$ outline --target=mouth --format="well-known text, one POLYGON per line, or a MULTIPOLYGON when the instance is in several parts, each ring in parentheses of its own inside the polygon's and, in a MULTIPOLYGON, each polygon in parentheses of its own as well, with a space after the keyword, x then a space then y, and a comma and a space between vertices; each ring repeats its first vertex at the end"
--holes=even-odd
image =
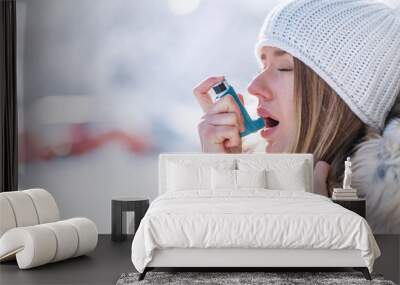
POLYGON ((267 110, 261 107, 260 106, 257 110, 258 115, 264 119, 265 124, 265 128, 274 128, 278 126, 280 122, 279 121, 276 117, 276 116, 271 113, 267 110))
POLYGON ((277 127, 278 127, 280 122, 274 117, 273 119, 272 115, 266 110, 260 109, 259 108, 258 113, 264 120, 265 124, 265 126, 260 133, 263 138, 270 140, 269 136, 270 137, 275 131, 276 133, 277 127))
POLYGON ((266 128, 273 128, 278 126, 279 125, 279 121, 270 117, 265 117, 267 118, 264 118, 266 128))
POLYGON ((265 125, 264 129, 260 133, 263 138, 270 140, 269 137, 276 131, 278 124, 279 126, 279 121, 270 117, 266 117, 265 119, 264 117, 265 125))

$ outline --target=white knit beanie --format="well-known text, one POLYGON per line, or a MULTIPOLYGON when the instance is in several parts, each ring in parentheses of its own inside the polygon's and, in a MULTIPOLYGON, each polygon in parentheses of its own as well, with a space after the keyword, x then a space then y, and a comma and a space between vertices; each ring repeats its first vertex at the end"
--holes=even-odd
POLYGON ((257 56, 263 46, 271 46, 284 50, 300 60, 320 76, 344 101, 357 116, 366 124, 379 130, 383 129, 386 117, 393 105, 396 97, 400 92, 400 6, 395 10, 380 2, 369 0, 295 0, 284 2, 273 9, 268 15, 261 30, 256 48, 257 56))

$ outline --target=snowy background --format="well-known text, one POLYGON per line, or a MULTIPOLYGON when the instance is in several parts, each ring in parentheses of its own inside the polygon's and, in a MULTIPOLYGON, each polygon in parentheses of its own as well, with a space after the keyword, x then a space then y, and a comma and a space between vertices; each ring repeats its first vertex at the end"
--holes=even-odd
MULTIPOLYGON (((94 220, 102 234, 111 231, 111 196, 146 196, 152 199, 157 196, 157 160, 159 152, 201 151, 197 131, 197 125, 202 113, 192 93, 193 87, 206 77, 213 75, 225 75, 238 91, 245 94, 247 85, 259 68, 253 51, 258 32, 267 13, 279 1, 174 0, 17 0, 18 33, 18 80, 20 139, 20 189, 40 187, 50 190, 58 203, 63 217, 84 216, 94 220)), ((254 99, 247 98, 247 104, 254 112, 254 99)))
MULTIPOLYGON (((144 196, 153 199, 157 196, 157 165, 159 152, 201 152, 197 128, 202 113, 192 93, 193 87, 208 76, 224 74, 238 92, 243 93, 250 113, 254 115, 256 99, 246 96, 246 87, 259 68, 253 51, 258 32, 268 12, 280 1, 276 0, 31 0, 17 0, 17 50, 19 126, 19 189, 41 187, 51 192, 58 203, 62 217, 85 216, 95 221, 100 233, 111 233, 111 200, 113 196, 144 196)), ((400 5, 400 0, 384 1, 393 6, 400 5)))

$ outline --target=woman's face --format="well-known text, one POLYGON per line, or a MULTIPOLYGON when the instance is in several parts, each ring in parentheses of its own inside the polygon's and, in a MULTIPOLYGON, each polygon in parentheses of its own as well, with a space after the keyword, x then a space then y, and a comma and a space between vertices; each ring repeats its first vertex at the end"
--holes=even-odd
POLYGON ((265 46, 261 50, 260 56, 261 70, 257 76, 251 81, 248 87, 248 92, 258 98, 258 106, 257 111, 259 115, 265 119, 266 127, 261 131, 261 135, 268 143, 265 152, 274 153, 284 152, 287 147, 294 138, 296 125, 295 115, 294 92, 294 66, 293 57, 289 54, 282 50, 274 47, 265 46))

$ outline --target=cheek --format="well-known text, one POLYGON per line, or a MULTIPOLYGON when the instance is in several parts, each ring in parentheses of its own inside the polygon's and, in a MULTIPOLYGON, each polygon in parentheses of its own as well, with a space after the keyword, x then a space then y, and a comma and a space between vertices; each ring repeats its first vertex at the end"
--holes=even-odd
POLYGON ((291 143, 294 139, 296 132, 295 116, 291 114, 286 118, 286 123, 284 127, 282 130, 281 136, 282 140, 286 142, 286 144, 287 144, 291 143))
POLYGON ((282 131, 281 135, 283 136, 286 141, 290 140, 295 132, 296 124, 296 111, 294 98, 293 93, 293 91, 288 89, 282 94, 281 99, 280 105, 281 109, 281 112, 283 116, 283 122, 281 131, 282 131))
POLYGON ((285 111, 285 122, 286 126, 290 131, 294 130, 294 129, 296 125, 296 113, 294 101, 288 102, 287 107, 287 108, 285 111))
POLYGON ((284 108, 282 110, 287 118, 287 123, 292 126, 294 123, 295 115, 295 103, 293 83, 293 76, 289 76, 285 82, 283 89, 283 93, 281 97, 282 104, 284 108))

